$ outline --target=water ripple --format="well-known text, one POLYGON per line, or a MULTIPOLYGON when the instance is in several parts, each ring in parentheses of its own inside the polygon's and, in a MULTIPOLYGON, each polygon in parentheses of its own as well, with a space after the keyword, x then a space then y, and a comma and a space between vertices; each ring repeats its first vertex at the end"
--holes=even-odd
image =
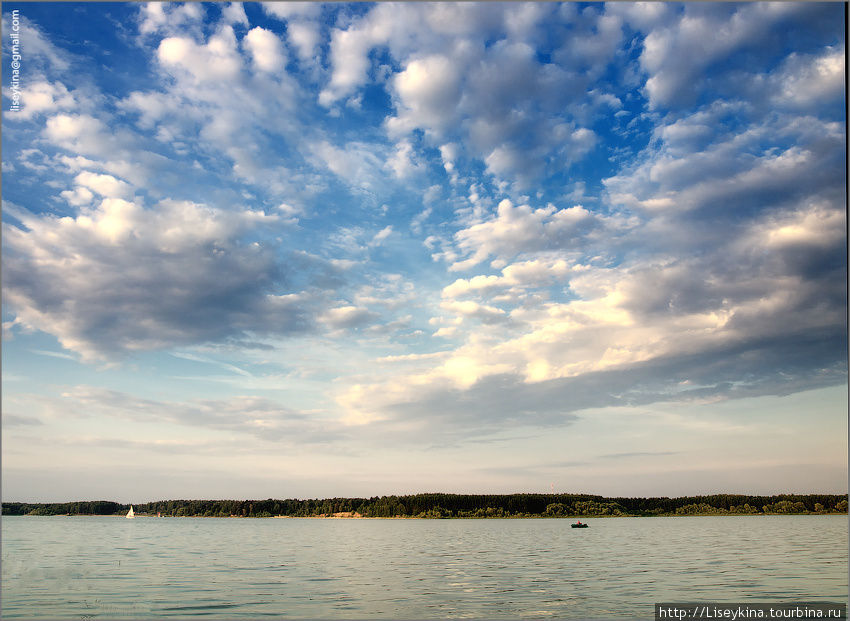
POLYGON ((841 516, 730 517, 726 518, 631 518, 596 520, 588 531, 572 533, 566 520, 366 520, 334 521, 318 520, 138 519, 129 524, 117 518, 3 518, 2 582, 4 618, 205 616, 211 618, 293 617, 298 618, 517 618, 646 616, 653 601, 701 600, 750 601, 793 598, 812 601, 847 600, 847 520, 841 516))

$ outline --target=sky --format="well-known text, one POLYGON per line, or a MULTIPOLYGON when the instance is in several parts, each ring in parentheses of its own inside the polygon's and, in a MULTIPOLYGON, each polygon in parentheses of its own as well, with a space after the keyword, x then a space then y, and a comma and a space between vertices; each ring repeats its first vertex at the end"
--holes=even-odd
POLYGON ((674 496, 719 493, 847 493, 846 157, 844 5, 837 3, 192 3, 3 3, 2 214, 2 498, 8 501, 367 497, 386 494, 552 492, 631 496, 674 496), (13 111, 11 37, 20 33, 19 107, 13 111))

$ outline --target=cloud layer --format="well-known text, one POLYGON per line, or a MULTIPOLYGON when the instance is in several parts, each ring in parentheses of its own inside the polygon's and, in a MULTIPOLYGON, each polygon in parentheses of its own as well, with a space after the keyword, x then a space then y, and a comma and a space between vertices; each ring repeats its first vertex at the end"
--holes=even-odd
POLYGON ((4 277, 8 303, 16 309, 17 319, 28 326, 54 334, 66 349, 78 352, 89 361, 126 352, 170 347, 242 336, 247 332, 285 334, 303 331, 311 324, 303 300, 297 293, 284 293, 285 274, 271 252, 256 242, 247 242, 244 235, 260 227, 274 226, 277 216, 250 211, 224 212, 188 202, 165 201, 152 210, 119 198, 106 198, 96 207, 82 210, 78 217, 38 217, 15 209, 24 228, 10 226, 5 229, 4 277))
MULTIPOLYGON (((107 29, 86 54, 65 49, 55 18, 28 19, 28 78, 19 112, 4 114, 3 322, 19 361, 30 355, 91 370, 91 363, 150 364, 161 353, 173 364, 212 363, 228 380, 181 370, 170 375, 213 384, 220 393, 147 400, 95 379, 53 389, 114 418, 124 409, 130 418, 179 427, 196 424, 218 432, 317 442, 323 435, 341 447, 353 437, 406 445, 448 446, 541 428, 568 434, 600 409, 676 403, 688 407, 841 385, 846 379, 846 144, 843 11, 841 5, 800 3, 607 3, 159 4, 108 7, 100 18, 123 27, 107 29)), ((18 411, 15 428, 38 428, 18 411)))

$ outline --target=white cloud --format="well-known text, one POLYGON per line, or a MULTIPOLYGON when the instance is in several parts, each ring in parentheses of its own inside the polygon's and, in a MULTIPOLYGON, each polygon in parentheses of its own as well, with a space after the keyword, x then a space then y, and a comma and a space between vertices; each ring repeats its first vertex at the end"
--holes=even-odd
POLYGON ((453 263, 450 269, 454 271, 467 269, 481 263, 491 256, 501 259, 510 259, 521 253, 560 248, 566 251, 582 248, 584 241, 583 237, 590 230, 606 223, 605 219, 593 214, 580 205, 558 210, 552 204, 545 208, 533 209, 527 205, 514 206, 507 198, 499 203, 496 216, 458 231, 455 236, 458 249, 465 254, 472 254, 466 259, 453 263))
POLYGON ((554 281, 565 281, 574 268, 564 258, 557 259, 538 259, 510 264, 501 270, 501 276, 491 275, 480 275, 467 279, 458 279, 443 289, 442 294, 444 298, 455 298, 470 294, 485 294, 508 288, 516 288, 525 289, 529 287, 539 287, 554 281))
POLYGON ((389 225, 385 227, 374 236, 370 245, 377 246, 375 245, 380 245, 391 235, 393 231, 393 225, 389 225))
POLYGON ((8 226, 3 230, 7 254, 4 263, 4 292, 22 324, 55 335, 65 348, 81 354, 86 361, 124 355, 129 352, 223 339, 246 330, 284 334, 305 329, 310 324, 301 306, 309 303, 309 296, 273 296, 278 269, 271 251, 256 244, 242 244, 242 237, 256 227, 272 225, 277 217, 251 211, 226 212, 188 202, 164 201, 154 211, 118 198, 110 198, 74 217, 20 215, 26 229, 8 226))
POLYGON ((497 307, 486 305, 482 305, 470 300, 461 301, 447 300, 440 303, 440 307, 444 310, 466 318, 477 319, 486 324, 503 322, 507 319, 507 315, 505 311, 497 307))
POLYGON ((163 92, 146 92, 134 91, 125 99, 118 104, 122 107, 140 114, 139 126, 145 129, 152 129, 156 127, 161 127, 161 122, 167 117, 173 117, 180 107, 177 98, 163 92))
POLYGON ((394 121, 394 127, 404 127, 409 130, 415 127, 425 127, 440 134, 444 131, 449 123, 455 119, 461 94, 461 68, 448 57, 440 55, 434 55, 412 61, 394 79, 394 86, 403 111, 398 119, 394 121))
POLYGON ((160 33, 177 33, 197 26, 203 21, 203 12, 199 4, 187 3, 177 3, 149 2, 141 5, 139 15, 139 31, 141 35, 148 35, 160 33))
POLYGON ((819 56, 801 56, 793 54, 787 59, 777 75, 778 88, 771 89, 773 100, 778 103, 806 110, 815 106, 827 104, 841 97, 845 92, 845 50, 829 47, 819 56))
POLYGON ((78 187, 73 190, 68 190, 64 191, 60 194, 69 204, 77 207, 90 205, 94 199, 94 195, 87 187, 78 187))
POLYGON ((549 424, 555 412, 569 412, 621 402, 654 402, 693 397, 720 399, 735 395, 787 394, 794 381, 835 383, 843 373, 833 353, 825 353, 826 342, 842 338, 846 307, 844 246, 846 217, 842 206, 841 131, 835 123, 773 115, 764 125, 752 124, 726 133, 702 129, 717 126, 725 115, 740 114, 738 106, 720 103, 660 126, 636 168, 608 181, 611 191, 629 189, 640 218, 613 215, 601 218, 582 207, 537 209, 503 200, 495 213, 455 233, 454 243, 465 259, 455 260, 451 269, 470 269, 493 257, 501 272, 458 279, 443 288, 442 316, 432 318, 434 336, 454 339, 461 344, 433 366, 422 358, 419 367, 390 377, 359 382, 338 399, 352 419, 387 425, 428 425, 426 412, 445 411, 459 418, 453 433, 470 434, 474 426, 459 423, 463 416, 473 417, 480 433, 498 418, 480 403, 498 400, 500 413, 513 398, 522 412, 510 424, 549 424), (606 252, 621 257, 614 262, 593 256, 600 239, 606 252), (481 320, 474 330, 467 329, 469 319, 481 320), (793 146, 774 147, 777 137, 793 146))
MULTIPOLYGON (((331 45, 332 77, 320 95, 319 102, 328 108, 345 97, 357 98, 356 91, 370 79, 372 49, 386 49, 403 69, 385 80, 395 103, 395 114, 384 119, 389 136, 396 140, 421 129, 431 144, 462 142, 470 155, 483 161, 498 182, 517 183, 519 188, 528 188, 551 166, 568 167, 584 158, 595 144, 595 135, 586 125, 594 113, 583 98, 588 86, 587 77, 566 69, 558 62, 541 62, 531 44, 537 42, 539 27, 554 11, 547 7, 503 5, 471 5, 457 4, 378 5, 347 27, 333 30, 331 45), (485 47, 480 41, 493 41, 485 47)), ((621 17, 606 14, 585 19, 592 24, 582 26, 602 48, 576 50, 562 62, 580 57, 582 62, 600 72, 611 59, 612 51, 621 38, 621 17)), ((594 108, 607 108, 618 98, 612 94, 595 99, 594 108)), ((384 81, 378 71, 373 79, 384 81)), ((571 40, 583 39, 577 33, 571 40)))
POLYGON ((291 44, 295 46, 298 57, 303 61, 312 61, 316 56, 318 47, 321 40, 321 35, 318 24, 310 22, 289 22, 287 26, 287 37, 291 44))
POLYGON ((54 113, 61 110, 75 109, 78 105, 73 94, 68 91, 64 84, 57 82, 38 81, 21 89, 21 111, 7 111, 6 115, 11 119, 31 119, 37 115, 54 113))
POLYGON ((752 66, 759 66, 757 59, 767 58, 776 53, 779 40, 774 34, 784 29, 807 30, 800 27, 806 20, 817 22, 819 9, 793 3, 753 3, 755 4, 705 6, 685 5, 675 20, 648 33, 644 40, 640 63, 649 76, 645 85, 651 108, 678 108, 698 101, 701 94, 709 90, 731 96, 748 87, 747 80, 736 74, 736 70, 749 72, 752 66), (721 75, 710 80, 700 79, 707 73, 711 73, 716 65, 723 62, 729 65, 721 75))
POLYGON ((240 2, 229 2, 222 10, 222 17, 226 24, 241 24, 245 26, 250 25, 242 3, 240 2))
POLYGON ((606 6, 606 13, 618 14, 633 27, 644 32, 648 32, 665 24, 677 9, 665 3, 653 2, 631 2, 627 3, 612 3, 606 6))
MULTIPOLYGON (((230 26, 224 26, 203 45, 198 45, 191 39, 183 37, 171 37, 161 40, 157 50, 157 57, 164 67, 175 72, 182 71, 191 76, 196 83, 234 80, 243 66, 236 50, 236 39, 230 26)), ((269 62, 265 58, 263 62, 269 62)))
POLYGON ((581 69, 596 77, 620 54, 623 40, 622 19, 609 5, 605 5, 605 11, 602 15, 586 12, 577 17, 578 24, 583 30, 567 38, 564 45, 556 54, 559 61, 565 65, 581 69))
POLYGON ((286 219, 285 222, 289 224, 295 224, 298 222, 298 218, 304 214, 304 210, 302 208, 285 203, 278 205, 276 209, 283 214, 286 219))
POLYGON ((508 5, 505 10, 503 19, 505 28, 510 38, 533 43, 538 43, 542 35, 541 31, 553 17, 557 5, 547 3, 525 2, 508 5))
POLYGON ((142 130, 156 129, 156 140, 183 155, 189 145, 196 145, 205 157, 222 154, 231 162, 230 175, 233 180, 253 185, 274 200, 281 200, 299 186, 294 179, 298 177, 285 167, 279 158, 264 157, 262 153, 279 141, 295 144, 304 136, 296 127, 299 88, 295 80, 283 70, 287 60, 283 42, 269 29, 254 28, 238 39, 231 25, 219 25, 213 34, 205 38, 201 32, 190 38, 184 34, 164 38, 156 47, 159 64, 174 79, 165 81, 165 90, 133 92, 118 105, 141 115, 137 123, 142 130), (227 89, 220 88, 224 80, 229 84, 227 89))
POLYGON ((251 54, 255 66, 262 71, 272 72, 280 69, 285 63, 281 41, 277 37, 273 32, 259 27, 255 27, 247 33, 243 41, 244 44, 251 54))
POLYGON ((379 315, 365 308, 360 308, 350 305, 328 309, 320 318, 320 322, 332 329, 352 329, 373 323, 379 319, 379 315))
POLYGON ((454 143, 448 143, 446 144, 440 145, 439 149, 445 170, 450 174, 454 171, 459 149, 458 145, 454 143))
POLYGON ((322 8, 321 2, 263 2, 262 6, 265 13, 279 20, 286 22, 286 33, 288 42, 294 47, 300 61, 316 67, 318 48, 321 42, 321 26, 318 20, 321 14, 322 8))
POLYGON ((801 118, 773 115, 762 123, 753 123, 744 131, 706 134, 701 128, 741 109, 733 106, 715 105, 658 130, 656 134, 664 139, 637 161, 633 169, 605 181, 614 201, 626 205, 666 211, 671 218, 683 211, 696 212, 702 218, 724 219, 769 209, 783 203, 792 203, 804 196, 826 193, 832 196, 838 191, 839 176, 833 150, 843 138, 840 129, 833 123, 820 121, 812 117, 801 118), (777 140, 787 145, 774 146, 777 140))
POLYGON ((844 236, 843 229, 846 223, 846 217, 841 211, 825 205, 813 204, 807 208, 795 212, 782 214, 767 225, 757 234, 761 237, 759 245, 774 249, 785 249, 803 246, 826 246, 839 244, 844 236))
POLYGON ((126 198, 130 196, 132 192, 132 188, 125 182, 118 179, 110 175, 93 173, 89 171, 83 171, 74 178, 75 183, 99 194, 104 197, 115 198, 126 198))
POLYGON ((388 47, 395 58, 406 61, 435 54, 457 41, 462 49, 469 49, 469 44, 457 40, 466 36, 481 36, 494 31, 503 25, 502 7, 460 3, 452 4, 437 3, 427 4, 405 3, 398 4, 378 3, 364 16, 345 28, 334 28, 331 37, 331 80, 319 97, 321 105, 330 106, 340 99, 348 96, 367 81, 370 66, 369 53, 376 47, 388 47))
MULTIPOLYGON (((470 433, 529 424, 564 424, 581 408, 668 399, 676 390, 715 397, 748 390, 782 391, 783 372, 800 382, 836 381, 835 345, 846 336, 844 124, 836 113, 843 93, 844 47, 826 36, 789 56, 795 38, 814 31, 790 26, 810 11, 795 4, 718 5, 379 4, 325 12, 319 4, 271 4, 262 10, 287 23, 249 30, 241 4, 223 5, 218 31, 203 33, 203 5, 146 5, 140 9, 140 29, 167 79, 116 104, 137 123, 130 131, 122 114, 107 114, 109 95, 88 98, 56 81, 34 80, 24 115, 46 117, 40 136, 70 155, 19 149, 13 162, 41 180, 54 165, 63 174, 48 187, 77 209, 67 218, 12 212, 4 234, 4 288, 15 317, 10 328, 48 331, 87 361, 160 348, 293 335, 318 327, 330 331, 341 358, 353 352, 338 336, 354 330, 360 355, 399 363, 390 369, 339 371, 334 389, 350 419, 470 433), (161 198, 156 171, 173 176, 181 196, 193 195, 208 178, 222 183, 205 189, 216 206, 161 198), (422 246, 400 243, 409 233, 426 235, 425 248, 445 266, 416 264, 422 246), (601 158, 586 181, 576 182, 570 166, 593 152, 601 158), (430 316, 429 331, 454 347, 436 355, 421 328, 430 316), (428 271, 415 283, 398 274, 375 275, 393 260, 392 269, 428 271), (177 158, 155 160, 138 145, 152 142, 177 158), (305 70, 286 75, 286 44, 305 70), (637 114, 644 95, 659 113, 637 114), (231 202, 269 206, 269 216, 231 202), (322 170, 329 170, 351 187, 340 189, 322 170), (325 112, 311 104, 318 83, 325 112), (386 98, 363 86, 371 82, 385 89, 386 98), (691 94, 700 107, 680 110, 691 94), (792 42, 777 52, 771 40, 792 42)), ((208 415, 208 407, 128 401, 130 408, 176 411, 170 422, 208 415)), ((231 402, 210 404, 233 413, 240 406, 257 413, 250 424, 269 425, 271 405, 231 402)), ((123 396, 96 395, 98 405, 123 396)), ((243 429, 215 418, 221 429, 243 429)))
POLYGON ((412 144, 408 141, 401 141, 396 147, 395 153, 387 160, 387 166, 393 173, 398 178, 402 179, 409 176, 422 168, 416 158, 412 144))
POLYGON ((348 94, 364 81, 369 66, 367 53, 374 43, 368 38, 349 31, 335 30, 331 44, 331 55, 333 60, 334 70, 330 83, 319 95, 319 103, 324 106, 329 107, 339 99, 348 94))
MULTIPOLYGON (((51 76, 65 72, 71 67, 73 56, 66 51, 55 46, 42 31, 37 24, 30 20, 21 12, 19 19, 22 45, 21 46, 22 52, 26 54, 27 70, 33 78, 40 75, 51 76), (26 40, 22 39, 25 32, 26 40), (24 51, 24 40, 26 47, 24 51)), ((3 16, 2 28, 4 33, 11 33, 11 12, 7 12, 3 16)))
POLYGON ((105 155, 114 141, 109 136, 107 127, 99 120, 89 115, 81 114, 59 114, 48 118, 44 132, 45 136, 52 142, 66 149, 85 155, 105 155))
POLYGON ((283 20, 289 20, 293 18, 314 18, 319 16, 321 12, 321 3, 317 2, 302 2, 294 1, 292 2, 265 2, 261 3, 265 13, 283 20))
MULTIPOLYGON (((357 189, 371 190, 378 187, 379 172, 383 167, 381 157, 375 153, 377 145, 370 145, 359 142, 351 142, 339 148, 326 140, 322 140, 317 142, 307 145, 308 151, 307 155, 319 166, 325 167, 357 189)), ((379 153, 383 148, 377 147, 379 153)))

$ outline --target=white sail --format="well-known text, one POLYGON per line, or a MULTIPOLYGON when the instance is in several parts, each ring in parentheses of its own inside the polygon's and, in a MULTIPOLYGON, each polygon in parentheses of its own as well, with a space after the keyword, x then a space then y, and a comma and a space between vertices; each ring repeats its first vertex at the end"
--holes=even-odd
POLYGON ((132 505, 131 506, 126 516, 127 519, 131 519, 134 518, 134 511, 132 505))

